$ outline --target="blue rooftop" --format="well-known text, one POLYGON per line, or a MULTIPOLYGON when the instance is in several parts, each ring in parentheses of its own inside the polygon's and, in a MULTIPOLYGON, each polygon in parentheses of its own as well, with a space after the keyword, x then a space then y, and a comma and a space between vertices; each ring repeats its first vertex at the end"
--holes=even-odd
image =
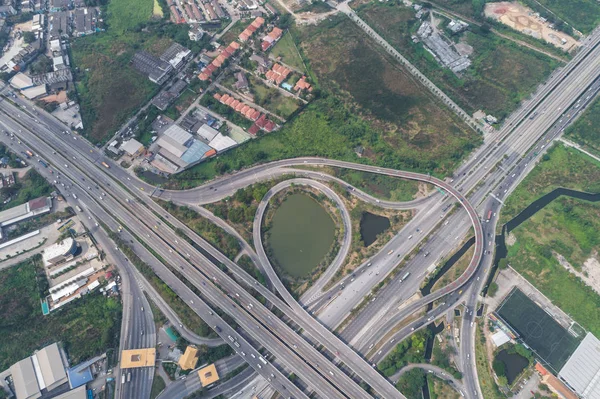
POLYGON ((282 83, 281 86, 285 89, 289 91, 291 91, 293 88, 294 87, 290 84, 286 82, 284 83, 282 83))
POLYGON ((212 149, 211 147, 204 143, 198 140, 193 140, 193 142, 185 153, 181 157, 182 160, 187 163, 190 164, 194 163, 202 159, 203 155, 208 151, 212 149))
POLYGON ((81 368, 82 364, 74 367, 67 370, 67 373, 70 387, 73 389, 78 387, 84 385, 93 380, 93 377, 89 366, 81 368))

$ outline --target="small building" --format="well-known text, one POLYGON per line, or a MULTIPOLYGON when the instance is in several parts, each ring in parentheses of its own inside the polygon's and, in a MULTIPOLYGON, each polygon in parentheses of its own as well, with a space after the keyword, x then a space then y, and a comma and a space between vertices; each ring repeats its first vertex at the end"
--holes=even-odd
POLYGON ((219 133, 207 144, 218 152, 222 152, 239 144, 229 137, 225 136, 219 133))
POLYGON ((37 86, 32 87, 22 90, 21 92, 24 96, 31 100, 35 99, 42 96, 47 95, 47 90, 46 85, 39 85, 37 86))
POLYGON ((204 388, 209 386, 217 382, 220 378, 217 371, 216 367, 213 362, 213 364, 207 366, 199 370, 198 373, 202 387, 204 388))
POLYGON ((204 35, 204 31, 200 28, 193 28, 195 29, 190 29, 190 31, 188 33, 189 38, 193 41, 197 41, 201 40, 204 35))
POLYGON ((165 82, 169 75, 174 70, 171 64, 144 51, 140 51, 135 53, 131 61, 134 68, 140 72, 148 76, 148 77, 152 82, 160 85, 165 82))
POLYGON ((34 365, 37 363, 41 373, 44 385, 46 390, 50 391, 67 382, 67 376, 60 351, 57 342, 43 348, 34 355, 37 360, 34 360, 34 365))
POLYGON ((219 132, 215 129, 206 124, 203 124, 197 131, 198 136, 199 136, 208 143, 209 142, 214 139, 214 138, 219 132))
POLYGON ((144 150, 144 146, 138 141, 132 138, 126 142, 125 142, 121 145, 120 149, 129 155, 133 157, 135 157, 142 153, 144 150))
POLYGON ((248 89, 249 85, 248 80, 244 72, 240 71, 235 74, 236 80, 234 84, 235 88, 239 90, 243 90, 248 89))
POLYGON ((190 370, 195 368, 198 360, 198 348, 191 346, 187 346, 185 352, 179 359, 178 364, 182 370, 190 370))
POLYGON ((23 73, 20 72, 16 74, 9 80, 10 85, 14 88, 20 90, 30 88, 34 86, 34 84, 31 78, 23 73))
POLYGON ((10 225, 50 211, 52 203, 50 197, 40 197, 24 204, 16 206, 0 212, 0 227, 5 227, 10 225))
POLYGON ((44 263, 47 265, 52 265, 71 259, 74 255, 77 249, 77 242, 71 237, 69 237, 60 242, 54 244, 50 246, 45 249, 43 255, 44 263))

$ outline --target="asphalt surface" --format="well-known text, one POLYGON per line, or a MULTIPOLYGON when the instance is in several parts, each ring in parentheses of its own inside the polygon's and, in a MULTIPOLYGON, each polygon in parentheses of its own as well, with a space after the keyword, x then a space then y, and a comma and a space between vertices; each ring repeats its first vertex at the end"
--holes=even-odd
MULTIPOLYGON (((349 397, 366 397, 366 393, 348 377, 341 372, 334 372, 330 369, 319 371, 319 363, 323 365, 328 364, 328 360, 277 318, 270 318, 265 308, 215 265, 203 263, 204 259, 188 243, 180 243, 179 247, 188 247, 193 254, 186 252, 186 257, 197 265, 209 266, 209 272, 219 275, 219 284, 223 290, 226 281, 230 286, 228 292, 232 294, 240 295, 240 299, 256 307, 253 317, 260 313, 262 323, 267 324, 267 320, 278 326, 276 334, 268 335, 263 333, 259 334, 254 330, 255 325, 250 319, 249 314, 233 305, 234 301, 230 298, 224 298, 223 293, 204 275, 199 275, 196 271, 182 265, 185 277, 197 286, 205 289, 210 285, 210 296, 207 292, 208 299, 221 309, 226 309, 251 336, 266 347, 280 359, 285 366, 293 370, 301 378, 311 382, 311 387, 321 395, 327 397, 339 397, 339 391, 346 391, 349 397), (298 351, 302 351, 302 357, 311 361, 312 366, 299 361, 292 361, 298 354, 286 345, 294 343, 298 351), (282 334, 286 329, 288 334, 282 334)), ((148 236, 144 240, 164 258, 172 258, 177 254, 184 263, 184 258, 176 252, 167 252, 163 242, 177 242, 176 235, 163 226, 158 230, 155 224, 154 229, 143 223, 151 223, 153 216, 146 208, 140 207, 134 200, 127 204, 131 207, 136 207, 135 212, 123 211, 124 204, 118 202, 117 198, 127 198, 129 194, 117 185, 104 181, 104 169, 96 166, 87 166, 87 162, 80 162, 89 155, 85 152, 78 152, 73 148, 84 141, 72 138, 74 144, 65 145, 64 138, 69 138, 68 134, 62 135, 55 130, 54 134, 49 132, 39 133, 45 140, 51 141, 53 146, 57 146, 59 153, 54 157, 50 157, 50 163, 59 165, 63 171, 68 170, 68 166, 62 167, 62 162, 71 163, 71 171, 76 165, 60 154, 70 155, 76 153, 83 158, 77 159, 79 167, 85 167, 85 172, 107 192, 112 194, 103 197, 104 204, 110 205, 111 212, 119 217, 122 223, 139 237, 148 236)), ((379 384, 387 397, 402 397, 391 384, 373 370, 359 357, 350 351, 355 357, 354 361, 359 363, 358 373, 366 373, 374 386, 379 384)), ((43 148, 43 153, 50 154, 53 150, 45 148, 43 144, 27 131, 17 133, 23 136, 34 149, 43 148)), ((19 121, 34 131, 40 129, 40 124, 34 125, 26 119, 19 121)), ((176 284, 173 276, 163 278, 157 270, 154 271, 169 285, 176 284)), ((307 318, 302 324, 311 323, 320 327, 313 319, 307 318)), ((20 130, 17 126, 8 126, 12 130, 20 130)), ((20 118, 19 112, 15 112, 16 119, 20 118)), ((324 329, 325 334, 333 335, 324 329)), ((9 105, 4 101, 3 107, 9 105)), ((282 387, 275 387, 281 391, 282 387)))
MULTIPOLYGON (((558 88, 563 90, 555 90, 548 94, 539 93, 530 104, 525 104, 520 111, 522 116, 517 115, 510 118, 515 121, 513 126, 519 130, 503 129, 493 138, 488 138, 488 142, 495 143, 476 152, 475 157, 459 170, 463 174, 457 173, 457 187, 461 190, 464 186, 466 193, 479 182, 484 181, 483 185, 468 196, 478 208, 495 210, 497 215, 502 203, 494 204, 493 202, 506 196, 508 191, 515 186, 506 176, 510 175, 514 184, 523 176, 523 172, 531 169, 532 165, 525 161, 519 167, 514 161, 539 140, 542 133, 560 118, 563 125, 567 123, 575 117, 580 110, 560 116, 561 110, 567 109, 598 75, 594 64, 599 52, 597 47, 598 35, 596 30, 588 46, 591 56, 581 61, 586 48, 577 55, 575 60, 560 71, 556 73, 546 87, 558 88), (498 188, 494 199, 486 198, 490 188, 498 188), (529 114, 537 104, 539 110, 533 114, 529 114), (573 64, 577 67, 577 74, 570 68, 573 64), (500 156, 505 159, 500 161, 500 156), (509 135, 508 139, 503 139, 509 135)), ((238 172, 232 181, 226 182, 221 188, 232 193, 239 188, 251 183, 253 177, 249 171, 238 172)), ((478 289, 467 286, 464 291, 467 302, 476 304, 478 289)), ((469 386, 468 380, 477 374, 467 372, 465 376, 467 393, 473 388, 472 392, 477 396, 478 385, 469 386)), ((470 324, 463 327, 462 335, 466 335, 467 339, 463 338, 460 342, 470 342, 469 335, 473 337, 473 328, 470 324)), ((269 168, 285 166, 269 164, 265 169, 252 168, 254 173, 258 172, 262 173, 261 180, 269 173, 269 168)), ((535 149, 540 155, 548 145, 543 143, 544 138, 548 144, 553 137, 545 136, 535 149)), ((215 193, 221 187, 211 188, 200 193, 206 197, 219 197, 215 193)), ((489 224, 490 228, 495 225, 497 219, 490 218, 489 224)), ((468 354, 472 353, 467 345, 461 345, 468 354)), ((151 189, 137 181, 135 186, 151 189)), ((533 155, 528 160, 532 162, 537 155, 533 155)), ((156 193, 162 197, 165 193, 161 191, 156 193)), ((484 284, 482 280, 473 280, 482 282, 472 287, 484 284)), ((166 193, 167 198, 174 193, 166 193)), ((228 179, 226 178, 219 181, 222 183, 228 179)), ((464 323, 470 323, 466 317, 464 323)), ((455 287, 447 292, 458 289, 455 287)), ((558 130, 557 136, 563 130, 558 130)), ((316 162, 326 163, 322 160, 316 162)), ((509 127, 514 123, 509 122, 509 127)))

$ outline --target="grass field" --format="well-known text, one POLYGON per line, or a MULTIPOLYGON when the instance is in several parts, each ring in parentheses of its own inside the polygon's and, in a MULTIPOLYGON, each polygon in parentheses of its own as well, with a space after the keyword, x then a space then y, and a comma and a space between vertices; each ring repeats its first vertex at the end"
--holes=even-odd
POLYGON ((233 41, 237 40, 239 35, 253 20, 248 19, 246 20, 239 20, 224 34, 220 37, 219 41, 222 45, 227 46, 233 41))
POLYGON ((534 350, 557 371, 561 369, 578 345, 580 340, 574 337, 532 300, 516 288, 496 311, 520 336, 528 346, 534 350))
POLYGON ((275 114, 285 119, 289 118, 299 107, 299 101, 293 97, 284 95, 277 89, 267 86, 259 79, 251 74, 248 77, 250 91, 254 96, 254 102, 258 105, 275 114))
POLYGON ((557 16, 571 25, 576 29, 584 33, 590 33, 600 22, 600 5, 597 1, 591 0, 571 0, 567 1, 557 0, 537 0, 535 1, 553 12, 557 16))
MULTIPOLYGON (((574 269, 585 274, 590 271, 583 265, 585 260, 596 255, 600 248, 600 242, 597 232, 600 227, 600 204, 564 197, 559 197, 512 231, 517 242, 508 248, 508 263, 528 280, 554 303, 585 328, 596 335, 600 334, 600 296, 573 274, 566 270, 557 259, 556 254, 562 255, 574 269)), ((572 149, 556 146, 550 150, 547 158, 536 167, 507 200, 506 206, 509 216, 514 215, 534 200, 559 186, 591 192, 600 192, 600 163, 572 149)))
POLYGON ((38 276, 38 270, 33 261, 29 260, 0 272, 0 311, 2 315, 0 326, 0 333, 4 340, 0 348, 0 369, 4 370, 14 363, 32 354, 33 351, 54 342, 62 341, 68 353, 71 364, 75 364, 99 354, 110 348, 117 348, 120 328, 121 312, 121 305, 119 301, 92 293, 63 307, 47 316, 42 315, 40 303, 40 289, 35 278, 46 279, 42 276, 38 276))
MULTIPOLYGON (((415 198, 419 190, 420 183, 416 181, 402 179, 371 173, 346 169, 332 168, 332 175, 336 176, 357 188, 377 198, 394 201, 411 201, 415 198)), ((428 190, 432 188, 425 185, 424 190, 428 190)))
POLYGON ((576 121, 575 123, 568 127, 565 133, 566 138, 584 146, 589 151, 597 155, 600 155, 600 99, 596 99, 584 112, 576 121))
POLYGON ((506 200, 501 215, 501 223, 504 223, 514 217, 532 202, 557 188, 562 187, 592 193, 600 192, 600 163, 576 150, 559 145, 554 145, 548 152, 541 162, 535 167, 506 200))
POLYGON ((369 3, 358 8, 358 13, 366 22, 469 113, 480 109, 501 119, 515 109, 559 64, 556 60, 492 34, 466 32, 460 40, 474 49, 470 57, 472 64, 459 78, 449 70, 441 67, 421 44, 413 43, 411 37, 421 23, 414 18, 414 12, 411 8, 390 4, 369 3))
POLYGON ((301 71, 305 71, 305 67, 301 56, 296 47, 291 33, 288 30, 272 49, 270 54, 276 57, 281 57, 282 62, 301 71))
POLYGON ((156 90, 156 86, 146 77, 136 71, 128 64, 135 51, 145 48, 151 50, 159 39, 153 35, 144 35, 134 29, 137 25, 146 21, 153 15, 153 0, 135 0, 135 4, 125 0, 112 0, 107 7, 106 19, 108 26, 107 31, 73 40, 71 50, 74 66, 79 68, 77 89, 81 104, 85 135, 93 142, 102 142, 110 137, 111 133, 140 105, 156 90))
POLYGON ((151 389, 150 397, 151 399, 155 399, 162 391, 166 386, 165 382, 161 376, 156 373, 155 373, 151 389))

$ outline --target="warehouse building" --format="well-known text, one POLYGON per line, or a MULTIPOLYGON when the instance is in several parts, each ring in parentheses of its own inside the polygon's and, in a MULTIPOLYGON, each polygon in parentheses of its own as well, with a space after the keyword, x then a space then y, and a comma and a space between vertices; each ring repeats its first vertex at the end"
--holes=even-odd
POLYGON ((62 355, 57 343, 53 343, 37 352, 31 356, 18 362, 9 368, 12 376, 15 393, 17 399, 36 399, 41 397, 68 382, 65 366, 62 355))
POLYGON ((566 383, 583 399, 600 399, 600 340, 591 333, 587 333, 585 337, 560 371, 558 376, 566 383))
POLYGON ((13 207, 1 212, 0 213, 0 226, 5 227, 10 225, 30 218, 36 216, 44 214, 49 212, 52 205, 52 201, 50 197, 39 197, 24 204, 13 207))

